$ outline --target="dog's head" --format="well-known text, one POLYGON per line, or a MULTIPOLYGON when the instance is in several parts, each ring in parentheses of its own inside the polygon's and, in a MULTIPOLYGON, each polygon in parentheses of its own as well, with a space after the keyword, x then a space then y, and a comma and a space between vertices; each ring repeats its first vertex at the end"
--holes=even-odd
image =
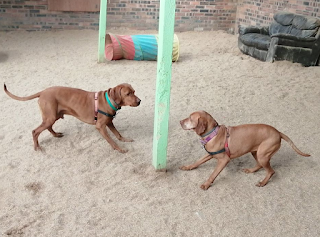
POLYGON ((135 91, 130 84, 124 83, 125 84, 120 84, 117 86, 113 88, 109 89, 110 90, 109 93, 110 97, 121 107, 122 106, 131 106, 136 107, 140 105, 141 100, 134 94, 136 92, 135 91))
POLYGON ((189 117, 180 121, 181 127, 185 130, 193 130, 199 135, 201 135, 207 132, 209 123, 213 123, 211 124, 216 127, 217 123, 213 118, 211 115, 204 111, 196 111, 196 112, 191 113, 189 117))

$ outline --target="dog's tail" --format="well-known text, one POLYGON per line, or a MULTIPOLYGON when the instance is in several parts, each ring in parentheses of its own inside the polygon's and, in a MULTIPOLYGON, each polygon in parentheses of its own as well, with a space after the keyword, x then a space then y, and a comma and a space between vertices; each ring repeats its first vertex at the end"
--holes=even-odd
POLYGON ((36 94, 24 97, 20 97, 12 94, 12 93, 8 91, 6 86, 4 83, 4 90, 7 95, 12 98, 16 100, 23 101, 25 101, 33 99, 39 97, 41 92, 36 93, 36 94))
POLYGON ((293 149, 300 155, 303 156, 308 157, 311 155, 302 152, 298 149, 289 137, 284 134, 280 132, 280 135, 282 139, 283 139, 290 144, 293 149))

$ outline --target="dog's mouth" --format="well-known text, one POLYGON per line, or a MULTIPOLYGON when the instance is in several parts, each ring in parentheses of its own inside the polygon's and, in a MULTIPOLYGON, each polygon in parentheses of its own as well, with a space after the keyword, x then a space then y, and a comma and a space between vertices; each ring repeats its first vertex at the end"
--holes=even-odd
POLYGON ((139 103, 129 105, 132 107, 138 107, 140 105, 140 101, 139 103))
POLYGON ((130 105, 132 107, 136 107, 140 105, 141 101, 139 98, 135 103, 130 105))

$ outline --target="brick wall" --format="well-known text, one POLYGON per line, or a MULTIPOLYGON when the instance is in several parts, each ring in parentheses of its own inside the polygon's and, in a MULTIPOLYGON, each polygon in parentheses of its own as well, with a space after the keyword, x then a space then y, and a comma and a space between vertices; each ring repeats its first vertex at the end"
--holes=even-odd
POLYGON ((194 1, 190 0, 176 0, 176 21, 175 29, 180 30, 229 30, 234 27, 236 20, 237 0, 198 0, 194 1))
POLYGON ((2 1, 0 0, 0 30, 41 30, 64 29, 98 29, 99 16, 99 12, 94 13, 72 12, 62 12, 48 11, 48 0, 35 0, 31 1, 19 0, 10 0, 2 1))
MULTIPOLYGON (((232 31, 237 28, 239 24, 244 25, 264 25, 269 24, 272 19, 274 13, 278 11, 287 11, 305 15, 316 16, 320 17, 319 10, 320 4, 320 0, 282 0, 278 1, 274 0, 176 0, 176 8, 175 31, 202 30, 225 30, 232 31)), ((48 0, 35 0, 31 1, 23 0, 8 0, 4 1, 0 0, 0 30, 41 30, 64 29, 92 29, 97 30, 99 22, 99 12, 90 13, 88 12, 66 12, 48 11, 48 0)), ((146 29, 157 30, 158 26, 159 8, 160 0, 108 0, 107 19, 107 27, 123 27, 137 29, 146 29)))
MULTIPOLYGON (((48 11, 48 0, 35 0, 31 1, 23 0, 10 0, 0 1, 0 30, 40 30, 63 29, 98 29, 99 16, 99 12, 94 13, 76 12, 64 12, 48 11)), ((176 20, 175 27, 176 31, 197 30, 215 30, 220 29, 227 30, 233 27, 235 23, 237 0, 176 0, 176 20)), ((138 29, 145 29, 158 30, 158 21, 160 0, 108 0, 107 17, 107 27, 124 27, 138 29)))
MULTIPOLYGON (((227 30, 235 24, 236 10, 236 4, 237 0, 176 0, 176 7, 175 30, 179 31, 194 30, 212 30, 223 29, 227 30)), ((144 1, 122 0, 118 4, 119 0, 112 0, 108 5, 108 9, 107 16, 108 26, 115 27, 120 27, 118 26, 140 29, 158 29, 159 9, 160 1, 144 1)))
POLYGON ((283 11, 295 13, 309 16, 320 17, 319 6, 320 8, 320 0, 282 0, 278 1, 274 0, 238 0, 237 15, 237 25, 251 25, 262 26, 267 25, 273 20, 273 16, 275 12, 283 11))

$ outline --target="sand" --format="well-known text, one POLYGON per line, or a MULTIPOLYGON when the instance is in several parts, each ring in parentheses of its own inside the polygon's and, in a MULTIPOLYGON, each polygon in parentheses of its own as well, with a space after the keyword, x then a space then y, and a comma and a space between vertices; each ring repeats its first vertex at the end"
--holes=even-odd
MULTIPOLYGON (((44 152, 34 152, 31 131, 42 123, 36 99, 24 102, 12 100, 4 92, 0 93, 1 110, 0 125, 1 156, 0 161, 0 236, 66 236, 70 237, 107 236, 279 236, 320 236, 320 121, 320 67, 306 67, 288 62, 264 63, 242 54, 237 47, 237 36, 221 32, 191 32, 177 33, 180 41, 180 59, 172 66, 172 82, 167 165, 167 172, 155 172, 152 163, 153 124, 156 74, 156 62, 121 60, 97 64, 98 31, 61 31, 57 32, 0 32, 0 61, 1 81, 6 83, 10 91, 21 96, 29 95, 54 85, 75 87, 90 91, 105 90, 123 82, 131 83, 142 102, 138 108, 124 107, 113 122, 123 136, 133 138, 135 143, 118 143, 121 147, 129 150, 125 155, 113 150, 92 125, 85 124, 70 116, 58 121, 53 128, 58 132, 63 132, 65 136, 60 139, 52 137, 47 130, 38 137, 44 152), (199 109, 209 111, 218 122, 229 126, 247 123, 264 123, 272 125, 289 136, 303 152, 310 153, 312 157, 304 157, 297 155, 285 141, 270 162, 276 173, 266 187, 259 188, 254 185, 265 177, 264 169, 252 175, 243 173, 242 169, 254 166, 254 159, 248 154, 231 161, 208 191, 202 191, 199 186, 211 175, 217 160, 211 160, 194 171, 181 171, 178 167, 194 162, 205 154, 194 132, 181 130, 179 121, 199 109)), ((122 34, 153 33, 112 29, 107 32, 122 34)))

